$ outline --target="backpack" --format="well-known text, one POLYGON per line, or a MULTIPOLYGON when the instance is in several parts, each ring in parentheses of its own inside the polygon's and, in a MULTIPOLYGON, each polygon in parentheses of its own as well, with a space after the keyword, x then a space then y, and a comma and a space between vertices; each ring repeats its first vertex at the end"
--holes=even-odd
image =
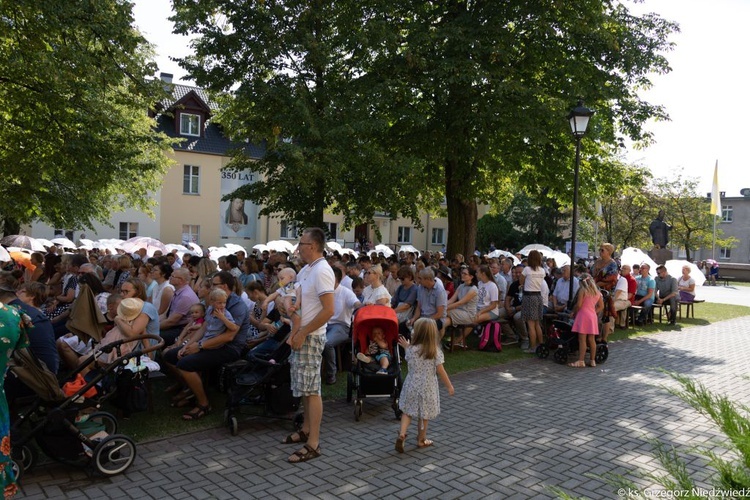
POLYGON ((501 335, 501 326, 499 322, 489 322, 484 327, 481 333, 479 342, 478 349, 482 351, 493 352, 502 352, 501 335))

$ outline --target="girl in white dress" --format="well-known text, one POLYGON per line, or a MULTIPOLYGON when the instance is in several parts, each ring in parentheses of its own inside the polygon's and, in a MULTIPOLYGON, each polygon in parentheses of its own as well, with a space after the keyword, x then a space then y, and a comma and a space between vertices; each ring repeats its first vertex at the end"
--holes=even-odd
POLYGON ((402 336, 399 337, 399 345, 405 349, 405 358, 408 364, 408 374, 404 382, 400 397, 399 407, 402 411, 400 430, 395 446, 396 451, 403 453, 407 430, 413 418, 418 418, 418 425, 417 444, 419 448, 431 446, 434 442, 426 437, 428 421, 435 418, 440 412, 440 402, 437 379, 438 375, 452 397, 454 389, 443 366, 444 358, 443 354, 439 347, 440 336, 435 321, 430 318, 419 318, 414 324, 411 343, 402 336))

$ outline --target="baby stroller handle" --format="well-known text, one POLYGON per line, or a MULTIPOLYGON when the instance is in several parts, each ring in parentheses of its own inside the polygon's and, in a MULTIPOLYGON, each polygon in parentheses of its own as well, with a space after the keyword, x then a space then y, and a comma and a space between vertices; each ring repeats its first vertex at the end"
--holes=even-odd
POLYGON ((123 339, 115 341, 99 348, 102 353, 109 353, 114 350, 125 344, 135 342, 141 342, 145 340, 153 340, 158 342, 138 351, 142 354, 147 354, 156 350, 162 349, 164 345, 164 341, 160 336, 151 334, 142 335, 127 339, 123 339))

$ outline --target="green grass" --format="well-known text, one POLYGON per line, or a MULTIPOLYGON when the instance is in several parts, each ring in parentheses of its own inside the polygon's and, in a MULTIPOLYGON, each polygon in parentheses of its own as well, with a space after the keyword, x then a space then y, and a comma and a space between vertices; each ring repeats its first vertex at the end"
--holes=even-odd
MULTIPOLYGON (((164 388, 170 383, 164 378, 153 380, 154 413, 145 412, 134 414, 130 420, 121 420, 121 432, 140 442, 173 436, 204 429, 219 427, 223 425, 223 412, 225 405, 225 396, 212 388, 209 393, 213 412, 208 416, 198 421, 189 422, 182 420, 182 415, 187 409, 170 408, 170 397, 164 394, 164 388)), ((695 307, 695 319, 681 318, 676 326, 671 326, 666 323, 656 323, 633 329, 617 330, 608 339, 614 341, 667 331, 673 331, 694 326, 704 326, 716 322, 750 315, 750 307, 711 303, 697 303, 695 307)), ((532 355, 522 353, 518 345, 507 347, 502 353, 481 352, 474 349, 445 354, 445 367, 450 375, 477 369, 500 365, 514 361, 531 358, 532 355)), ((346 398, 347 372, 338 373, 336 385, 323 385, 323 396, 325 400, 334 400, 346 398)), ((474 335, 468 339, 470 347, 475 347, 477 339, 474 335)))

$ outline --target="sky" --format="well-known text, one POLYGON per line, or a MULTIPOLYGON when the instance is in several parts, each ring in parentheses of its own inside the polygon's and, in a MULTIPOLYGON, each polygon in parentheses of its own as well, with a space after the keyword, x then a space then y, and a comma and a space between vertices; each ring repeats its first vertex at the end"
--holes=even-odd
MULTIPOLYGON (((666 122, 649 122, 646 126, 654 135, 656 143, 643 150, 629 150, 626 156, 629 161, 648 167, 656 177, 673 178, 677 175, 698 178, 700 193, 710 193, 712 186, 714 166, 718 160, 719 189, 729 196, 740 196, 740 188, 750 188, 750 165, 746 152, 750 139, 750 101, 747 89, 750 78, 750 66, 746 62, 744 53, 750 45, 750 28, 746 25, 750 15, 750 0, 645 0, 639 3, 625 2, 634 14, 653 12, 680 25, 680 31, 670 38, 676 45, 674 50, 666 54, 672 68, 670 74, 653 76, 653 87, 641 95, 649 102, 665 106, 671 120, 666 122)), ((187 73, 169 58, 190 55, 189 38, 172 35, 171 8, 170 0, 134 0, 134 13, 136 25, 157 50, 156 60, 161 72, 172 73, 176 82, 190 84, 187 73)))

